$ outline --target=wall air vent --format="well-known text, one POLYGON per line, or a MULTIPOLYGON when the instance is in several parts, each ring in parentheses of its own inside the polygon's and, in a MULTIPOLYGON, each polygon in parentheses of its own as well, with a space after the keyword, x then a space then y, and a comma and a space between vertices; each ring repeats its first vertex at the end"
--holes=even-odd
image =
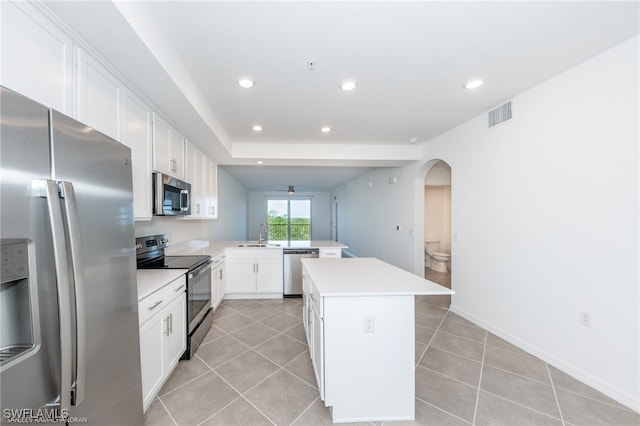
POLYGON ((508 100, 508 102, 488 112, 488 127, 491 128, 497 125, 512 119, 512 102, 508 100))

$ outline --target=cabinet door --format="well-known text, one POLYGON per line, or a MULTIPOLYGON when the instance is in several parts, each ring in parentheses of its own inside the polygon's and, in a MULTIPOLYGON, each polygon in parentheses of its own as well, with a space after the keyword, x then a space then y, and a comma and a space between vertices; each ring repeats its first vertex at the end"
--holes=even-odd
POLYGON ((218 281, 218 301, 221 302, 224 298, 226 286, 226 266, 224 262, 219 268, 218 281))
POLYGON ((165 355, 166 364, 165 369, 167 373, 172 371, 177 364, 179 360, 186 350, 186 295, 184 292, 168 306, 165 311, 163 321, 164 321, 165 355))
POLYGON ((204 154, 194 145, 190 141, 186 141, 186 171, 186 181, 191 184, 191 213, 190 217, 195 218, 206 217, 206 208, 205 193, 206 187, 204 166, 205 162, 204 154))
POLYGON ((120 141, 120 111, 122 84, 115 76, 85 51, 77 48, 78 73, 77 102, 77 115, 78 120, 115 139, 120 141))
POLYGON ((144 324, 140 329, 141 374, 142 378, 143 403, 145 412, 149 406, 163 383, 165 362, 163 349, 164 331, 164 315, 159 314, 144 324))
POLYGON ((218 219, 218 165, 209 158, 206 158, 205 162, 206 162, 205 170, 206 174, 205 180, 207 185, 207 192, 206 196, 207 200, 207 217, 214 219, 218 219))
POLYGON ((312 362, 321 399, 324 401, 324 332, 323 321, 319 316, 319 315, 312 303, 311 311, 313 316, 312 321, 312 345, 310 349, 312 352, 312 362))
POLYGON ((218 279, 218 276, 220 272, 221 264, 211 269, 210 275, 211 285, 211 307, 215 310, 219 301, 219 293, 218 288, 220 283, 218 279))
POLYGON ((175 129, 171 127, 170 132, 170 167, 171 175, 180 179, 185 179, 185 137, 175 129))
POLYGON ((226 284, 227 286, 227 293, 252 293, 256 292, 256 282, 255 263, 253 259, 231 259, 226 262, 227 274, 226 284))
POLYGON ((257 276, 256 291, 260 293, 283 293, 283 266, 282 261, 275 259, 264 259, 256 262, 257 276))
POLYGON ((0 54, 0 73, 2 85, 68 115, 73 117, 73 53, 72 40, 32 5, 28 2, 13 2, 3 1, 0 6, 0 27, 2 31, 0 54))
POLYGON ((122 121, 122 142, 131 149, 132 161, 134 208, 134 215, 136 220, 150 220, 152 216, 151 171, 152 142, 151 129, 151 109, 131 92, 125 90, 123 94, 122 121))
POLYGON ((161 116, 154 112, 153 115, 153 138, 152 142, 153 146, 153 159, 152 164, 153 170, 171 175, 170 158, 170 139, 171 127, 161 116))

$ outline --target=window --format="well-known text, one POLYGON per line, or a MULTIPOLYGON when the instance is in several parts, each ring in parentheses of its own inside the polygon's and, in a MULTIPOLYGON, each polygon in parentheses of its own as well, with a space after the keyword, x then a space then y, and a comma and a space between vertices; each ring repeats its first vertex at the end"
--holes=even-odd
POLYGON ((311 240, 311 199, 269 199, 267 208, 268 212, 267 222, 268 226, 268 241, 300 241, 311 240))

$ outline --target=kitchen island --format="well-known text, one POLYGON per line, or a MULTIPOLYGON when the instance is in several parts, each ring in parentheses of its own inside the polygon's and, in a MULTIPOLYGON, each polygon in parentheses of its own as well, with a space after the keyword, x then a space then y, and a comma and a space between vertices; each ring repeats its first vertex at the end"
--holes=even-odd
POLYGON ((342 258, 338 259, 303 259, 303 320, 320 395, 326 406, 330 407, 334 423, 345 422, 409 420, 415 419, 415 295, 451 295, 453 291, 375 258, 342 258))

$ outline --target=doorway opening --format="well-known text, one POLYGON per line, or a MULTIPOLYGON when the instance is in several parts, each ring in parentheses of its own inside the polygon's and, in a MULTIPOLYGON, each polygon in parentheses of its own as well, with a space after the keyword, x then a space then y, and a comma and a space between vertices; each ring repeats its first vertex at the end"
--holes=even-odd
MULTIPOLYGON (((437 160, 430 167, 424 178, 424 248, 423 252, 424 258, 424 278, 451 289, 452 236, 451 196, 452 192, 451 177, 451 168, 445 161, 437 160)), ((451 296, 441 296, 439 302, 448 307, 451 301, 451 296)))

